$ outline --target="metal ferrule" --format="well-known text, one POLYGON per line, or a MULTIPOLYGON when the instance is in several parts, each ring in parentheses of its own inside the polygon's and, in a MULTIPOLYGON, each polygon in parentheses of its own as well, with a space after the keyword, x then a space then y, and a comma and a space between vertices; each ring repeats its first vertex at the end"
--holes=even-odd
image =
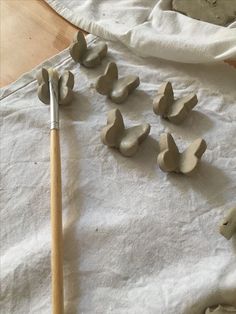
POLYGON ((54 85, 51 79, 50 81, 49 79, 50 100, 50 118, 51 116, 50 123, 50 129, 59 129, 59 114, 58 97, 58 86, 56 86, 57 84, 54 85))

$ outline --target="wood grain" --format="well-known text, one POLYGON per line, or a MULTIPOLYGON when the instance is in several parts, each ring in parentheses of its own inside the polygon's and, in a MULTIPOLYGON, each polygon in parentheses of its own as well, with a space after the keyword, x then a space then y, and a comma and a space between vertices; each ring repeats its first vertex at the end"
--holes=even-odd
POLYGON ((51 181, 51 232, 52 236, 51 245, 51 262, 52 284, 52 314, 64 314, 63 278, 63 246, 62 223, 62 203, 61 180, 61 168, 60 151, 60 147, 59 130, 53 129, 51 131, 51 140, 50 159, 51 181))
POLYGON ((0 60, 1 58, 0 81, 0 86, 4 86, 16 80, 19 76, 33 68, 48 58, 58 53, 69 46, 78 28, 69 23, 52 10, 43 0, 0 0, 1 37, 0 60))

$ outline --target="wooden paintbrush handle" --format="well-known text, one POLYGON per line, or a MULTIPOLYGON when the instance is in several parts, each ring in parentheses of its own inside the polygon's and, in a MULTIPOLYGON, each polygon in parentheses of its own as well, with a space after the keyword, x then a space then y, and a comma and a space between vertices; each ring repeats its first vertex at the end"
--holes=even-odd
POLYGON ((51 179, 51 230, 52 234, 51 255, 52 284, 52 314, 64 314, 63 288, 63 247, 62 224, 62 205, 61 182, 61 167, 60 152, 60 148, 59 129, 51 129, 51 148, 50 157, 51 179))

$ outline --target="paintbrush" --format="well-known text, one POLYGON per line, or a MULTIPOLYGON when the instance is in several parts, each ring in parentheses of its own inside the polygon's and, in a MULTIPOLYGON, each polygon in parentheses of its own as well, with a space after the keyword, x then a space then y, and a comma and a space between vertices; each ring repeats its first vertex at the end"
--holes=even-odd
POLYGON ((51 261, 52 283, 52 314, 64 314, 63 276, 63 246, 62 223, 62 204, 61 181, 61 167, 60 148, 59 125, 59 114, 58 87, 59 79, 57 71, 53 69, 48 69, 49 79, 50 105, 50 115, 51 119, 50 124, 50 165, 51 187, 51 261))
POLYGON ((71 102, 73 98, 74 75, 69 71, 63 71, 59 78, 58 72, 56 70, 52 69, 41 68, 37 74, 38 88, 38 96, 41 101, 46 104, 50 104, 50 113, 51 119, 50 123, 51 135, 50 163, 51 181, 51 220, 52 240, 51 259, 52 281, 52 314, 64 314, 63 286, 63 246, 62 223, 62 204, 61 181, 61 169, 60 150, 59 127, 59 105, 65 105, 71 102))

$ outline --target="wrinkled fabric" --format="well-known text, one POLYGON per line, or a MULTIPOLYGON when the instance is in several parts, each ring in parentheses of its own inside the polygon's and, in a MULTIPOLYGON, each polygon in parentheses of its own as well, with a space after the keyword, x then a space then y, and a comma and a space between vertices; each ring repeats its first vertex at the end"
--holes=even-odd
MULTIPOLYGON (((218 226, 228 210, 236 204, 236 72, 234 68, 222 63, 218 65, 185 65, 148 58, 144 59, 134 55, 120 43, 109 43, 109 55, 97 69, 85 69, 71 59, 67 50, 45 62, 44 66, 54 65, 59 71, 70 70, 75 74, 74 100, 71 104, 60 109, 63 195, 65 307, 67 314, 81 313, 150 314, 201 314, 206 307, 219 303, 236 305, 236 257, 236 245, 235 238, 229 242, 218 233, 218 226), (181 151, 198 137, 204 138, 208 146, 196 174, 190 177, 164 173, 159 169, 156 162, 159 136, 164 132, 171 132, 181 151), (133 158, 126 158, 101 143, 100 130, 106 123, 107 111, 119 107, 124 117, 125 126, 130 126, 143 122, 151 123, 151 134, 133 158), (199 103, 183 124, 176 126, 153 114, 152 101, 162 83, 169 79, 173 84, 175 96, 180 97, 189 92, 197 92, 199 103), (95 91, 94 83, 109 61, 117 61, 120 75, 131 74, 139 75, 141 83, 135 92, 121 105, 116 105, 95 91)), ((37 96, 36 68, 9 86, 1 90, 1 139, 0 144, 1 190, 1 312, 14 314, 37 313, 51 314, 50 283, 50 230, 49 119, 49 107, 40 102, 37 96)), ((100 40, 89 35, 90 42, 100 40)))
POLYGON ((120 41, 134 52, 140 56, 147 57, 156 57, 168 60, 184 63, 202 63, 215 62, 232 58, 236 58, 236 22, 231 23, 228 27, 224 27, 196 20, 172 10, 172 0, 150 0, 146 1, 138 0, 121 0, 117 1, 109 0, 45 0, 54 10, 73 24, 88 32, 107 40, 120 41))

